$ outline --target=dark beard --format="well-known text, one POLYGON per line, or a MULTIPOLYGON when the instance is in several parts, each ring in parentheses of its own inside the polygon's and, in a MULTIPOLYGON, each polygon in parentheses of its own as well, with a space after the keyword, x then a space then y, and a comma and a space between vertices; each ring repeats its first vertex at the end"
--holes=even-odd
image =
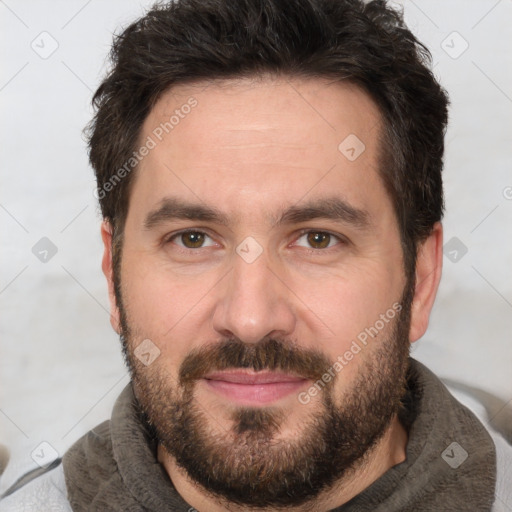
POLYGON ((197 380, 213 369, 244 368, 290 371, 316 381, 333 365, 323 354, 274 339, 265 339, 256 344, 246 344, 234 338, 191 352, 181 364, 178 381, 158 363, 145 367, 133 356, 134 342, 126 313, 118 299, 121 316, 123 348, 140 405, 162 446, 188 475, 216 499, 251 507, 275 507, 298 506, 313 499, 363 464, 371 450, 383 435, 400 408, 405 389, 408 364, 411 288, 406 286, 400 311, 387 338, 370 340, 368 344, 379 343, 379 349, 367 346, 361 349, 375 351, 362 366, 357 378, 344 392, 342 401, 338 405, 333 398, 333 380, 321 390, 321 400, 297 427, 300 435, 294 439, 278 440, 274 438, 286 418, 283 410, 276 407, 237 407, 231 411, 232 429, 220 431, 215 421, 199 408, 193 394, 197 380))

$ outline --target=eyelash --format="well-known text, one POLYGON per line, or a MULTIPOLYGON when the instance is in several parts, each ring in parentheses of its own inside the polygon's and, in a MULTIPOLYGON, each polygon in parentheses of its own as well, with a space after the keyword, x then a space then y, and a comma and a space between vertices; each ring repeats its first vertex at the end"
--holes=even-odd
MULTIPOLYGON (((348 245, 348 240, 341 235, 326 230, 304 229, 300 231, 298 237, 294 240, 296 242, 305 235, 312 233, 325 234, 330 236, 337 240, 338 243, 333 246, 322 249, 300 246, 304 250, 308 252, 317 254, 321 252, 323 253, 327 253, 334 249, 339 245, 348 245)), ((214 240, 212 236, 206 231, 199 229, 187 229, 172 234, 164 239, 164 244, 172 243, 176 238, 189 233, 197 233, 202 234, 214 240)), ((203 249, 206 247, 193 248, 189 248, 177 245, 181 251, 189 252, 198 251, 199 249, 203 249)))
POLYGON ((302 248, 309 252, 318 254, 320 252, 326 253, 331 251, 335 249, 339 245, 346 245, 348 241, 346 238, 339 234, 334 233, 330 231, 326 230, 304 229, 299 232, 299 236, 296 238, 295 242, 301 238, 305 235, 312 233, 323 234, 328 235, 333 238, 337 240, 337 244, 331 247, 328 247, 323 249, 319 249, 303 247, 302 248))
MULTIPOLYGON (((199 229, 187 229, 172 234, 166 237, 163 241, 164 245, 170 243, 175 239, 183 235, 190 233, 197 233, 205 235, 213 240, 213 237, 206 231, 199 229)), ((197 249, 193 249, 180 246, 177 246, 186 251, 197 251, 197 249)), ((202 249, 203 247, 197 248, 202 249)))

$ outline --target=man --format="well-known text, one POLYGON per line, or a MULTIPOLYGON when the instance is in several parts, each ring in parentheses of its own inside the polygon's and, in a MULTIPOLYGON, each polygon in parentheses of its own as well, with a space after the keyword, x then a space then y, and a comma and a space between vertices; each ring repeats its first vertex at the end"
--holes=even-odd
POLYGON ((326 0, 183 0, 155 8, 118 37, 112 50, 113 68, 94 96, 97 112, 90 128, 90 158, 97 177, 105 251, 102 265, 110 289, 112 327, 119 333, 132 382, 119 397, 110 419, 76 442, 59 463, 41 475, 28 476, 6 494, 0 510, 263 511, 404 511, 499 510, 507 483, 503 467, 511 462, 510 447, 456 400, 429 370, 409 357, 409 346, 424 334, 441 275, 443 202, 441 172, 448 99, 426 65, 427 51, 404 26, 400 16, 381 2, 326 0))

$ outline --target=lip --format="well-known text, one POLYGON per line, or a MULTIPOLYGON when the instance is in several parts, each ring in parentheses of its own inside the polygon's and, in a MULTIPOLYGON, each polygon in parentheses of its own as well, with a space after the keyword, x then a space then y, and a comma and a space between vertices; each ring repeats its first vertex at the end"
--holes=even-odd
POLYGON ((258 372, 242 370, 214 372, 206 375, 203 379, 208 388, 227 399, 242 405, 250 405, 255 406, 268 404, 279 400, 299 390, 308 381, 305 378, 290 374, 275 372, 264 371, 258 372))

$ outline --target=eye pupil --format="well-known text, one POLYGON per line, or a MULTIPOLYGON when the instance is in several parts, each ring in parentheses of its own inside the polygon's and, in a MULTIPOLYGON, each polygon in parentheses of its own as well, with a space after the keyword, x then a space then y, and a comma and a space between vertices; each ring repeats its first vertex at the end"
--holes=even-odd
POLYGON ((329 247, 330 239, 330 234, 321 232, 310 232, 307 237, 308 238, 308 242, 312 247, 321 249, 329 247))
POLYGON ((205 234, 198 232, 187 232, 189 233, 184 233, 180 236, 185 247, 190 248, 196 248, 201 247, 204 242, 205 234))

